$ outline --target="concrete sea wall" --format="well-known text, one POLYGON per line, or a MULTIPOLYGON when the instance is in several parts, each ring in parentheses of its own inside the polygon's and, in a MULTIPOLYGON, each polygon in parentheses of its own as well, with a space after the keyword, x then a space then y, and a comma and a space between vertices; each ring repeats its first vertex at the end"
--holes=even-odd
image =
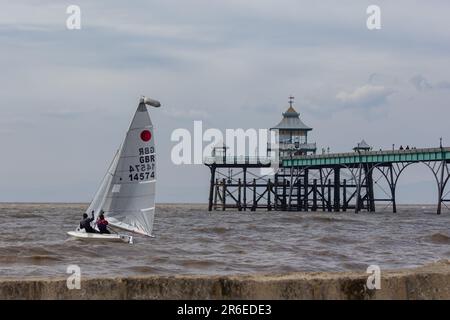
POLYGON ((0 299, 450 299, 450 261, 441 261, 419 268, 388 271, 381 271, 381 290, 369 290, 366 286, 368 274, 351 272, 338 272, 334 273, 324 272, 293 273, 281 275, 247 275, 225 276, 160 276, 156 275, 108 278, 90 278, 82 279, 80 289, 68 290, 65 278, 52 279, 46 278, 36 278, 14 279, 0 278, 0 299))

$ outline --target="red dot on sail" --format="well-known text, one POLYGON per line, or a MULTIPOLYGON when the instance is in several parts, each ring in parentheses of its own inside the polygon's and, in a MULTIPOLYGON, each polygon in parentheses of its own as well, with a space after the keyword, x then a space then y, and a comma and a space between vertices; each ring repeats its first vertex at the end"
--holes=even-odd
POLYGON ((149 130, 146 130, 142 131, 140 136, 143 141, 148 142, 151 138, 151 132, 149 130))

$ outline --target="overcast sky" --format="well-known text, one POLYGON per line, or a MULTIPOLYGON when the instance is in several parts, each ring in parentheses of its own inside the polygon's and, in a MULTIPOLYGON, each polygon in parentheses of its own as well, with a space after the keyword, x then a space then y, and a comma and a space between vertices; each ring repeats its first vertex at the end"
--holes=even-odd
MULTIPOLYGON (((174 128, 193 129, 193 120, 203 120, 205 128, 267 128, 276 124, 287 107, 288 95, 296 96, 295 107, 306 124, 314 128, 309 141, 316 141, 319 148, 329 146, 332 152, 348 151, 363 138, 375 148, 391 148, 393 143, 420 147, 437 146, 442 135, 445 144, 450 145, 449 119, 450 83, 450 4, 449 0, 419 1, 342 1, 257 0, 119 1, 0 1, 0 181, 0 201, 63 201, 89 202, 124 135, 142 93, 162 101, 162 108, 150 110, 156 130, 158 157, 158 176, 157 199, 161 202, 206 202, 209 170, 201 165, 176 166, 170 163, 171 133, 174 128), (382 30, 369 31, 366 26, 366 7, 374 3, 381 7, 382 30), (66 7, 74 3, 81 7, 81 30, 66 30, 66 7)), ((401 178, 398 193, 401 202, 434 202, 437 197, 432 175, 420 165, 401 178)))

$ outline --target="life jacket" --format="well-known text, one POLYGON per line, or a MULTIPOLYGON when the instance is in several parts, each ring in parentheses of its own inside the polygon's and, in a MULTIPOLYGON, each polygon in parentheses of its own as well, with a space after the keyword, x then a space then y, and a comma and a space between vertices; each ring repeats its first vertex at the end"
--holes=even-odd
POLYGON ((106 227, 108 225, 108 221, 106 219, 102 219, 97 221, 97 225, 100 227, 106 227))

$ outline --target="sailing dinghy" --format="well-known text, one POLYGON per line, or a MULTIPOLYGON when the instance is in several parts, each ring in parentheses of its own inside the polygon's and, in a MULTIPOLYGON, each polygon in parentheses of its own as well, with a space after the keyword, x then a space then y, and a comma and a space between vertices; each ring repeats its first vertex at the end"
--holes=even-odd
MULTIPOLYGON (((160 107, 160 103, 155 100, 142 96, 124 141, 114 157, 102 182, 86 212, 90 216, 94 211, 94 223, 102 212, 106 218, 110 226, 151 237, 152 233, 155 210, 155 186, 156 182, 155 169, 155 143, 153 127, 148 111, 147 106, 160 107)), ((67 232, 71 236, 79 239, 90 240, 120 241, 132 243, 134 238, 130 235, 115 233, 110 234, 88 233, 83 229, 77 228, 77 230, 67 232)))

